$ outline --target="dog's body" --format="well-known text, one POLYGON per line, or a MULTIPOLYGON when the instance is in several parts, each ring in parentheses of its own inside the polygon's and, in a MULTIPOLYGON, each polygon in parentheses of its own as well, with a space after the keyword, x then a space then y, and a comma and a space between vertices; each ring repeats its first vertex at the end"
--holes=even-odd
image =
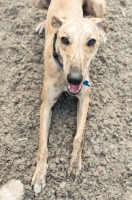
POLYGON ((0 200, 21 200, 23 199, 24 189, 23 185, 19 180, 15 180, 13 179, 11 180, 0 188, 0 200))
POLYGON ((40 192, 42 188, 44 188, 46 184, 45 180, 48 166, 47 163, 48 154, 47 145, 48 134, 50 125, 51 113, 51 109, 54 104, 57 100, 60 95, 63 91, 67 91, 72 95, 77 96, 78 100, 77 115, 77 130, 76 135, 73 142, 73 149, 70 162, 70 166, 68 170, 68 175, 74 174, 76 176, 80 175, 81 165, 81 156, 85 125, 88 108, 89 100, 89 96, 90 88, 84 85, 83 86, 84 80, 88 82, 89 78, 89 73, 88 68, 99 47, 101 36, 102 38, 106 27, 104 19, 95 18, 89 19, 83 18, 83 14, 91 14, 97 17, 103 17, 105 12, 105 4, 104 0, 51 0, 51 2, 47 0, 34 0, 34 5, 40 9, 44 9, 48 8, 48 12, 46 22, 44 22, 46 25, 46 36, 44 56, 45 73, 44 77, 42 93, 42 98, 43 102, 41 106, 40 113, 40 138, 38 154, 37 164, 35 172, 32 181, 32 185, 34 185, 34 190, 36 194, 40 192), (53 50, 57 56, 54 60, 53 55, 53 50), (56 32, 56 38, 53 37, 56 32), (58 66, 61 65, 62 69, 58 66))

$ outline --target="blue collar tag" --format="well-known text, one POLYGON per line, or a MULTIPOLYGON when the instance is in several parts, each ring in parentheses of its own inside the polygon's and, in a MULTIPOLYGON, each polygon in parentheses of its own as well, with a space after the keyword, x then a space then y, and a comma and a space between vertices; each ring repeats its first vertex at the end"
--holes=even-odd
POLYGON ((90 84, 88 80, 85 80, 83 83, 83 85, 90 87, 90 84))

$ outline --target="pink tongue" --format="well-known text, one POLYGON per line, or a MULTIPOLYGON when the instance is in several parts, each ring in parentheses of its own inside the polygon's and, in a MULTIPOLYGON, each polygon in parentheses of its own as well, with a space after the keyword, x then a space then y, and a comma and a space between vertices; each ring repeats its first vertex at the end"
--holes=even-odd
POLYGON ((81 84, 77 85, 73 85, 68 83, 68 84, 70 91, 70 92, 75 93, 76 93, 80 90, 81 84))

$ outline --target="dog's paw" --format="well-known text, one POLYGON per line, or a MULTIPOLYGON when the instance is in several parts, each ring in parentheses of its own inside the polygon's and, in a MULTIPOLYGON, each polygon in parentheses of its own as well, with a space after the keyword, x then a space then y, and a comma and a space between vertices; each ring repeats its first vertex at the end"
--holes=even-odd
POLYGON ((77 181, 75 180, 79 177, 81 170, 81 156, 77 155, 78 154, 73 154, 70 161, 70 165, 68 171, 68 177, 70 177, 74 180, 72 181, 77 181))
POLYGON ((46 24, 46 20, 38 24, 35 30, 37 34, 38 33, 40 35, 44 33, 45 28, 46 24))
POLYGON ((38 163, 37 165, 33 176, 31 185, 33 186, 33 189, 35 193, 35 197, 36 196, 41 192, 44 187, 45 189, 46 183, 46 175, 48 166, 47 163, 38 163))

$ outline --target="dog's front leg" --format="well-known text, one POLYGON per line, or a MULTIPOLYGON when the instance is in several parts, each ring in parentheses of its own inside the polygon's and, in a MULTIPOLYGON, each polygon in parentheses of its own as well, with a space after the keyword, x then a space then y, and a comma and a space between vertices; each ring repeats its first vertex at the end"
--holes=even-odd
POLYGON ((34 185, 34 189, 35 195, 36 195, 41 192, 42 188, 44 188, 46 184, 46 176, 48 165, 47 166, 48 151, 47 147, 48 135, 50 125, 51 117, 51 109, 58 97, 61 92, 60 88, 56 87, 55 81, 51 81, 50 79, 46 79, 45 77, 44 81, 42 93, 43 93, 43 102, 40 109, 40 130, 39 147, 37 160, 37 164, 32 180, 32 185, 34 185))
POLYGON ((79 96, 78 99, 79 99, 77 107, 77 130, 76 135, 73 142, 73 150, 71 156, 70 165, 68 171, 68 176, 73 175, 76 177, 78 177, 80 173, 81 169, 81 157, 83 144, 84 138, 84 132, 86 120, 88 108, 89 102, 89 89, 87 89, 87 91, 84 96, 79 96))

